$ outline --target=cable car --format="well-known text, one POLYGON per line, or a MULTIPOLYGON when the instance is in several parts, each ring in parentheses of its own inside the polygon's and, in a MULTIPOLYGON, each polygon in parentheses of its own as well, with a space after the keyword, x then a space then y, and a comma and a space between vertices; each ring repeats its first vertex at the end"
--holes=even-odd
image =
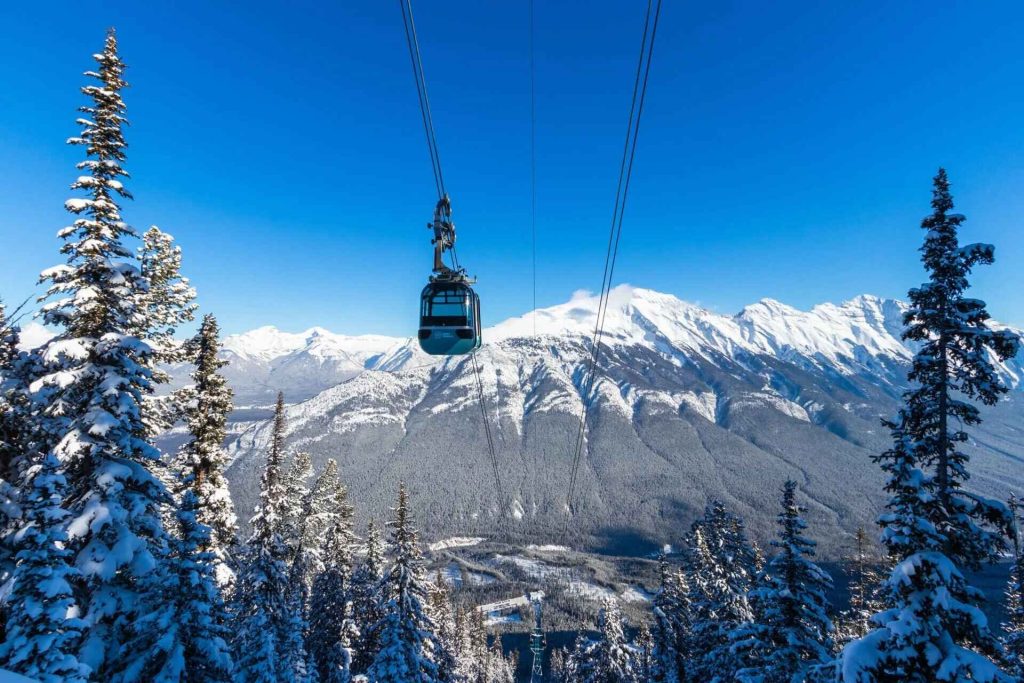
POLYGON ((455 241, 455 227, 451 220, 451 207, 449 197, 445 194, 438 202, 435 208, 433 222, 427 225, 434 230, 434 255, 433 274, 421 294, 420 319, 418 338, 421 349, 429 355, 459 355, 469 353, 481 347, 482 340, 479 296, 470 287, 474 282, 458 264, 454 249, 455 241), (443 256, 445 251, 451 251, 454 269, 444 263, 443 256))
POLYGON ((420 347, 427 353, 433 355, 456 355, 468 353, 480 347, 481 343, 480 314, 480 298, 467 283, 456 281, 432 281, 424 288, 421 295, 421 314, 418 335, 420 347))

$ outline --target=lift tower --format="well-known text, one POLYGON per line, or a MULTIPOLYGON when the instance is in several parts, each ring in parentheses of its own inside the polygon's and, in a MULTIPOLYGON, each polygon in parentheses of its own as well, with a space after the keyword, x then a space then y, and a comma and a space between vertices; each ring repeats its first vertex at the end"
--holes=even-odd
POLYGON ((546 640, 542 625, 542 601, 544 594, 540 591, 529 594, 530 602, 534 612, 535 622, 530 637, 530 649, 533 655, 530 683, 540 683, 544 680, 543 663, 544 653, 546 646, 546 640))

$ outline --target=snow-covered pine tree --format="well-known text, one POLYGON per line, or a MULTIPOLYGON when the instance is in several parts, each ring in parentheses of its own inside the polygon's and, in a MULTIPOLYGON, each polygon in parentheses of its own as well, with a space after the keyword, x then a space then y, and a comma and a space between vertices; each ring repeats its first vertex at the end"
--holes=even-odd
POLYGON ((657 668, 654 664, 655 647, 652 632, 646 624, 641 624, 634 641, 635 661, 635 668, 637 679, 643 683, 647 683, 654 680, 654 675, 657 668))
POLYGON ((365 546, 366 551, 364 560, 353 572, 351 595, 354 622, 360 634, 353 664, 353 672, 359 674, 366 673, 379 649, 374 628, 382 619, 381 607, 384 601, 380 594, 384 572, 384 553, 380 537, 373 519, 368 521, 365 546))
POLYGON ((1002 681, 1010 678, 994 664, 1002 650, 979 607, 984 596, 969 584, 960 569, 975 568, 1005 549, 1012 519, 1005 505, 965 491, 969 458, 960 445, 969 438, 963 429, 980 423, 979 404, 992 405, 1006 390, 990 359, 1004 360, 1018 353, 1019 341, 1010 331, 990 329, 984 302, 964 296, 972 267, 993 262, 993 246, 977 244, 960 246, 957 232, 965 217, 950 212, 953 207, 947 175, 941 168, 934 180, 932 212, 921 224, 927 232, 921 253, 930 280, 909 292, 910 305, 904 317, 904 338, 919 345, 907 378, 915 385, 903 395, 904 404, 895 420, 888 423, 894 446, 875 458, 889 478, 885 487, 891 497, 879 521, 888 556, 896 563, 885 589, 888 608, 873 619, 878 629, 847 645, 842 654, 842 680, 849 683, 897 680, 913 683, 940 681, 1002 681))
MULTIPOLYGON (((37 421, 29 387, 38 370, 38 358, 32 353, 19 350, 20 330, 15 320, 18 311, 7 313, 0 299, 0 585, 6 583, 13 570, 16 551, 13 546, 13 534, 21 525, 20 497, 23 491, 29 489, 31 483, 25 481, 24 472, 28 463, 38 460, 38 436, 35 432, 37 421)), ((6 607, 0 599, 0 641, 4 640, 3 625, 6 621, 5 612, 6 607)))
POLYGON ((850 602, 849 608, 841 612, 836 621, 836 639, 842 644, 865 636, 871 629, 871 617, 883 609, 882 603, 878 596, 884 579, 879 567, 879 559, 873 551, 866 530, 860 526, 855 534, 852 552, 846 562, 849 585, 850 602))
POLYGON ((679 683, 686 680, 686 666, 689 652, 688 639, 692 619, 690 598, 691 592, 685 572, 670 567, 666 558, 662 555, 659 562, 661 586, 653 601, 653 622, 651 662, 647 679, 654 683, 679 683))
MULTIPOLYGON (((150 361, 151 381, 155 384, 166 384, 171 378, 162 365, 183 362, 186 358, 186 353, 181 343, 174 338, 175 332, 184 324, 194 320, 196 292, 181 274, 181 248, 173 244, 173 237, 153 226, 142 235, 142 243, 137 252, 140 269, 147 286, 139 295, 137 307, 141 314, 139 329, 135 331, 136 335, 147 340, 153 352, 150 361)), ((176 392, 160 396, 147 396, 143 408, 143 416, 150 435, 155 435, 169 428, 181 418, 184 410, 182 397, 176 392)))
POLYGON ((316 668, 320 683, 350 683, 353 673, 353 647, 360 642, 360 634, 352 613, 353 605, 350 596, 355 536, 351 532, 351 514, 345 522, 338 520, 327 532, 324 547, 325 567, 313 580, 309 614, 309 632, 307 640, 307 647, 316 668))
POLYGON ((777 518, 778 538, 770 544, 779 551, 767 563, 750 595, 758 620, 738 627, 732 634, 733 650, 743 663, 736 675, 738 681, 753 683, 788 683, 807 680, 809 671, 830 661, 832 654, 832 625, 828 615, 829 606, 826 593, 832 586, 831 577, 813 561, 815 542, 804 537, 806 525, 801 515, 806 510, 796 502, 796 481, 788 481, 783 485, 782 509, 777 518))
POLYGON ((227 641, 229 637, 224 599, 218 581, 217 572, 219 559, 216 554, 212 540, 212 529, 199 520, 203 510, 198 493, 191 489, 184 492, 178 513, 179 531, 177 562, 179 599, 184 648, 184 673, 181 683, 211 683, 230 682, 233 665, 227 641))
POLYGON ((245 550, 244 564, 237 583, 234 610, 237 623, 233 645, 236 668, 236 680, 240 683, 300 683, 293 665, 297 661, 305 661, 305 652, 296 652, 293 635, 298 627, 301 633, 301 615, 294 614, 294 605, 290 598, 290 583, 287 563, 288 549, 281 535, 286 507, 283 474, 286 423, 283 394, 278 393, 268 457, 261 485, 260 502, 251 521, 252 533, 245 550))
POLYGON ((576 683, 639 683, 633 660, 633 656, 627 645, 621 613, 614 598, 606 598, 603 602, 598 625, 599 635, 598 639, 589 643, 574 653, 576 683))
POLYGON ((468 613, 460 610, 457 622, 459 634, 458 661, 456 680, 466 683, 487 683, 489 654, 487 640, 487 630, 485 625, 483 613, 477 609, 471 609, 468 613))
POLYGON ((687 577, 691 592, 692 620, 688 642, 690 657, 687 673, 691 679, 700 681, 731 680, 738 664, 731 650, 730 636, 733 630, 752 620, 753 616, 747 597, 756 571, 756 554, 747 540, 742 520, 727 510, 721 502, 716 501, 707 507, 704 518, 695 522, 687 539, 687 577))
POLYGON ((41 409, 39 423, 44 431, 46 449, 57 455, 68 477, 69 543, 83 577, 79 583, 86 628, 80 659, 91 668, 97 680, 110 680, 112 663, 123 669, 136 665, 129 659, 148 655, 123 651, 122 645, 131 624, 150 608, 149 601, 163 588, 151 573, 160 573, 157 559, 166 555, 168 539, 161 520, 160 506, 169 500, 164 486, 150 473, 160 454, 147 440, 141 405, 151 390, 152 349, 137 333, 149 326, 137 303, 148 286, 124 240, 136 234, 121 218, 118 199, 131 197, 123 185, 125 106, 119 93, 126 86, 115 34, 109 31, 103 51, 95 56, 99 70, 85 73, 99 83, 81 88, 91 102, 82 108, 81 133, 67 142, 85 147, 86 159, 77 165, 85 171, 71 186, 86 191, 86 197, 69 199, 64 206, 78 218, 60 233, 67 262, 43 272, 41 279, 49 284, 42 309, 43 322, 60 330, 39 352, 45 371, 31 386, 41 409))
POLYGON ((169 589, 167 600, 156 609, 143 614, 132 626, 132 631, 140 634, 140 642, 131 646, 148 648, 151 652, 144 666, 121 674, 124 678, 152 683, 231 683, 233 664, 227 640, 226 610, 222 594, 216 580, 213 554, 205 549, 209 544, 210 529, 197 521, 198 499, 193 489, 185 489, 176 516, 180 532, 173 542, 175 550, 171 557, 174 575, 166 583, 169 589))
MULTIPOLYGON (((1006 604, 1007 620, 1002 624, 1004 635, 1003 641, 1007 659, 1019 681, 1024 681, 1024 554, 1021 554, 1019 536, 1014 536, 1014 559, 1006 592, 1006 604)), ((1015 521, 1015 529, 1019 528, 1016 523, 1019 503, 1012 495, 1008 506, 1015 521)))
POLYGON ((71 583, 78 578, 78 572, 70 563, 72 552, 66 547, 67 537, 63 526, 69 513, 61 507, 66 493, 66 481, 57 458, 49 453, 36 467, 25 502, 25 523, 13 539, 17 561, 7 598, 6 629, 5 639, 0 645, 0 667, 46 683, 84 683, 90 670, 78 660, 77 654, 85 622, 74 615, 77 611, 71 583))
MULTIPOLYGON (((181 275, 182 252, 180 247, 174 244, 173 236, 163 232, 157 226, 151 226, 142 236, 142 244, 138 250, 138 257, 142 274, 148 282, 148 287, 141 297, 139 307, 144 312, 147 328, 140 331, 150 342, 154 349, 154 361, 158 363, 173 363, 185 361, 186 357, 181 345, 174 338, 175 332, 184 324, 193 320, 197 307, 195 303, 196 293, 187 279, 181 275)), ((164 379, 168 376, 158 369, 157 377, 164 379)))
POLYGON ((228 457, 223 448, 227 418, 232 409, 232 393, 220 371, 227 362, 220 359, 219 327, 214 316, 208 313, 203 319, 198 333, 186 346, 187 358, 196 365, 192 375, 193 384, 186 392, 185 413, 190 439, 179 451, 178 461, 183 470, 184 479, 195 493, 198 503, 197 522, 210 528, 209 545, 203 550, 213 553, 218 583, 226 592, 233 585, 236 569, 234 558, 237 541, 237 521, 231 496, 224 473, 228 457))
POLYGON ((418 537, 408 510, 408 497, 404 484, 401 484, 394 519, 388 525, 391 530, 391 544, 394 555, 392 564, 383 581, 381 595, 383 599, 381 620, 374 628, 379 649, 368 672, 368 678, 376 683, 405 683, 411 681, 430 683, 444 681, 440 678, 436 656, 440 647, 426 607, 427 596, 418 537))
POLYGON ((565 671, 567 654, 564 648, 556 648, 551 652, 549 670, 549 680, 555 683, 563 683, 565 680, 565 671))
MULTIPOLYGON (((20 329, 14 318, 16 312, 7 313, 4 303, 0 299, 0 487, 6 490, 0 491, 0 519, 8 514, 4 500, 10 497, 21 483, 22 465, 28 460, 31 440, 30 429, 33 422, 29 385, 32 379, 32 369, 35 359, 29 354, 19 350, 20 338, 20 329)), ((0 532, 6 529, 4 524, 0 532)))
MULTIPOLYGON (((352 524, 353 509, 348 500, 347 488, 340 481, 337 464, 334 459, 329 459, 321 473, 316 479, 309 493, 309 507, 302 524, 303 536, 302 543, 306 554, 309 574, 306 580, 311 587, 314 577, 323 572, 328 561, 325 543, 328 531, 341 522, 349 553, 354 552, 351 545, 356 542, 352 524)), ((352 565, 350 557, 346 582, 351 580, 352 565)))
POLYGON ((517 653, 513 652, 506 656, 503 652, 500 638, 495 636, 489 650, 487 661, 487 678, 486 683, 516 683, 516 663, 518 658, 517 653))
POLYGON ((312 504, 307 482, 313 471, 310 454, 303 452, 297 452, 284 479, 285 490, 282 535, 288 548, 288 561, 289 567, 287 597, 292 620, 287 632, 283 651, 297 682, 302 683, 315 675, 316 665, 305 646, 304 640, 308 625, 307 614, 312 576, 312 556, 319 553, 323 538, 310 539, 314 547, 307 546, 306 523, 311 514, 312 504))
POLYGON ((456 626, 451 594, 439 568, 436 574, 434 580, 428 587, 428 597, 429 613, 435 628, 436 641, 439 646, 435 658, 437 664, 439 677, 443 680, 454 680, 458 663, 456 654, 459 648, 458 635, 456 626))
POLYGON ((300 552, 308 557, 302 558, 308 567, 312 565, 308 556, 324 539, 312 539, 312 546, 306 546, 306 523, 312 512, 312 504, 308 482, 313 473, 311 458, 309 452, 299 451, 293 455, 291 464, 283 480, 285 490, 282 520, 282 536, 289 548, 289 562, 294 562, 300 552))

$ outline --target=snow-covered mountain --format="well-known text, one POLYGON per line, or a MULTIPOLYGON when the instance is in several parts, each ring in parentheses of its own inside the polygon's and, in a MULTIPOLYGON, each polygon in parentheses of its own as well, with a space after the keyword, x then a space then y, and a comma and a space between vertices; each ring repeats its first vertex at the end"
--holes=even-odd
POLYGON ((238 335, 227 336, 223 344, 224 356, 230 363, 225 372, 235 392, 237 403, 241 405, 272 403, 278 390, 284 391, 289 402, 301 401, 353 377, 366 369, 374 367, 386 351, 403 343, 402 339, 376 335, 346 336, 332 333, 322 328, 314 327, 300 333, 286 333, 269 325, 238 335))
MULTIPOLYGON (((584 400, 592 405, 571 528, 586 535, 588 545, 612 545, 638 538, 669 542, 712 496, 726 499, 750 519, 755 532, 768 534, 771 517, 764 510, 785 478, 795 478, 811 502, 811 517, 833 551, 854 526, 872 519, 881 501, 879 473, 868 457, 887 443, 878 417, 893 413, 912 351, 900 341, 902 303, 863 295, 840 305, 823 304, 804 312, 766 298, 733 316, 719 314, 654 291, 622 286, 612 291, 604 329, 602 363, 591 396, 582 396, 597 305, 596 296, 580 293, 568 302, 490 327, 478 356, 487 411, 495 439, 502 493, 499 497, 488 455, 475 375, 469 358, 434 359, 419 352, 415 341, 373 337, 340 337, 319 329, 291 336, 267 327, 226 341, 233 384, 245 381, 268 397, 279 387, 289 396, 318 393, 288 409, 290 444, 312 452, 315 464, 337 458, 361 509, 374 516, 384 513, 399 479, 410 483, 425 526, 436 532, 492 532, 501 500, 517 529, 541 535, 560 529, 565 510, 572 448, 584 400)), ((1024 483, 1017 462, 1024 454, 1021 358, 1006 363, 1001 370, 1015 391, 986 414, 987 420, 971 447, 976 455, 974 484, 985 493, 1004 495, 1024 483)), ((270 426, 264 421, 236 425, 230 447, 236 458, 228 474, 244 511, 253 503, 270 426)))

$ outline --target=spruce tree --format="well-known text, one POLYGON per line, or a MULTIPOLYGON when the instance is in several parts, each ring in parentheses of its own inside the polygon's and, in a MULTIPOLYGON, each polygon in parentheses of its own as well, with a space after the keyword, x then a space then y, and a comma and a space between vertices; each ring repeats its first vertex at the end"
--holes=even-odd
POLYGON ((289 548, 289 563, 294 562, 299 553, 304 553, 303 561, 312 569, 316 566, 310 559, 309 554, 316 554, 316 547, 322 542, 322 538, 308 539, 312 542, 307 547, 306 525, 312 513, 312 504, 308 482, 313 472, 310 453, 299 451, 293 455, 291 463, 283 479, 284 490, 282 525, 282 536, 289 548))
POLYGON ((220 371, 227 364, 219 356, 220 347, 217 321, 213 315, 207 314, 203 319, 198 333, 186 346, 187 357, 196 365, 192 375, 193 385, 187 389, 185 411, 190 440, 181 448, 178 459, 186 482, 197 497, 197 522, 210 528, 209 545, 204 550, 213 554, 218 582, 224 589, 233 585, 235 570, 233 557, 237 541, 237 521, 231 496, 224 473, 228 458, 223 448, 227 419, 232 409, 232 392, 220 371))
POLYGON ((426 607, 427 596, 417 532, 409 514, 407 493, 404 484, 400 486, 394 520, 388 524, 391 531, 391 543, 394 554, 393 562, 383 582, 382 618, 374 628, 379 649, 368 672, 368 678, 376 683, 405 683, 411 681, 426 683, 446 680, 440 677, 437 657, 441 648, 426 607))
POLYGON ((234 611, 237 624, 233 643, 236 666, 236 680, 240 683, 299 683, 294 666, 296 661, 305 659, 304 653, 295 652, 294 634, 302 616, 296 614, 291 600, 287 546, 281 536, 285 509, 283 471, 286 426, 283 394, 278 394, 267 462, 262 479, 260 501, 251 522, 252 534, 246 546, 243 568, 238 579, 234 611))
POLYGON ((433 582, 428 586, 429 613, 435 628, 436 641, 439 646, 435 658, 438 668, 438 675, 443 680, 455 680, 458 663, 456 654, 458 650, 459 640, 452 603, 452 598, 439 568, 433 582))
POLYGON ((380 537, 373 519, 368 522, 365 546, 366 552, 364 560, 353 572, 351 595, 354 622, 360 633, 353 663, 353 671, 360 674, 365 673, 379 649, 375 629, 383 616, 381 607, 384 602, 381 596, 382 582, 384 575, 384 556, 380 537))
POLYGON ((726 509, 721 502, 715 501, 706 510, 704 518, 695 522, 687 540, 687 568, 693 616, 688 640, 691 659, 687 673, 693 679, 704 681, 730 680, 739 664, 731 650, 731 632, 754 618, 747 598, 756 570, 756 554, 746 538, 742 521, 726 509))
MULTIPOLYGON (((173 244, 173 237, 153 226, 142 235, 142 243, 137 252, 140 270, 147 286, 139 295, 137 306, 140 313, 137 336, 146 339, 152 351, 149 370, 153 384, 165 384, 171 380, 164 365, 186 361, 187 357, 183 345, 173 337, 182 325, 193 320, 196 308, 195 291, 181 274, 181 248, 173 244)), ((143 406, 143 415, 148 434, 152 437, 170 428, 184 415, 183 398, 178 392, 157 396, 147 396, 143 406)))
POLYGON ((353 648, 359 643, 360 633, 352 614, 351 583, 354 547, 349 518, 348 523, 339 520, 327 533, 324 549, 325 568, 314 578, 310 605, 308 649, 315 664, 320 683, 349 683, 353 674, 353 648))
POLYGON ((500 639, 496 636, 493 640, 488 654, 487 665, 487 683, 516 683, 516 671, 517 653, 513 652, 506 656, 503 652, 500 639))
POLYGON ((877 629, 845 647, 842 657, 842 679, 859 682, 899 680, 914 683, 937 681, 995 681, 1009 678, 995 666, 1002 651, 979 607, 984 596, 967 582, 961 569, 974 569, 1004 550, 1012 518, 1004 505, 966 491, 968 456, 961 448, 968 437, 965 428, 981 423, 978 404, 993 405, 1006 390, 990 359, 1004 360, 1016 354, 1020 341, 1010 332, 990 329, 984 302, 964 296, 972 267, 993 262, 994 247, 980 244, 959 246, 958 229, 965 217, 949 212, 954 208, 946 173, 941 168, 934 180, 932 212, 921 224, 927 232, 921 252, 929 281, 910 291, 903 338, 918 345, 908 377, 912 385, 895 420, 888 423, 894 446, 875 458, 888 477, 886 488, 891 497, 879 521, 888 556, 896 563, 885 589, 889 608, 874 617, 877 629))
POLYGON ((796 481, 787 481, 783 487, 782 510, 777 518, 778 539, 771 542, 778 552, 769 561, 759 576, 756 587, 751 591, 751 600, 758 617, 756 621, 742 626, 732 633, 733 649, 744 664, 737 674, 737 680, 761 683, 784 683, 806 680, 811 669, 825 664, 831 657, 833 627, 828 616, 829 605, 826 594, 833 584, 829 575, 812 561, 815 543, 803 536, 806 524, 800 515, 806 510, 796 502, 796 481))
POLYGON ((324 539, 317 544, 318 552, 312 556, 317 563, 311 586, 307 646, 321 683, 345 683, 350 680, 354 670, 354 649, 359 645, 361 636, 355 615, 354 562, 358 540, 353 531, 353 507, 348 503, 347 491, 338 478, 336 464, 331 459, 311 491, 312 511, 306 522, 306 544, 312 545, 315 539, 324 539))
MULTIPOLYGON (((324 570, 329 561, 325 540, 329 531, 340 523, 347 552, 352 552, 352 546, 356 541, 352 526, 353 508, 349 503, 347 490, 340 480, 336 461, 330 458, 308 493, 308 506, 302 521, 302 544, 307 557, 308 571, 307 583, 311 586, 313 578, 324 570)), ((351 580, 351 562, 349 563, 347 581, 351 580)))
POLYGON ((61 506, 66 493, 66 481, 56 457, 50 453, 38 465, 25 501, 25 524, 13 538, 17 564, 10 581, 10 594, 7 598, 5 638, 0 645, 0 667, 46 683, 78 683, 86 681, 90 670, 77 660, 77 652, 86 622, 72 615, 77 611, 71 584, 78 579, 78 572, 70 563, 72 552, 66 548, 67 536, 63 528, 68 514, 61 506))
MULTIPOLYGON (((1024 681, 1024 555, 1020 550, 1019 535, 1014 535, 1014 559, 1006 592, 1006 604, 1007 620, 1003 624, 1004 637, 1003 641, 1007 659, 1013 673, 1020 681, 1024 681)), ((1009 507, 1016 523, 1019 502, 1011 496, 1009 507)))
POLYGON ((211 541, 212 529, 199 521, 202 508, 198 494, 193 490, 186 490, 178 512, 179 532, 177 559, 178 583, 183 647, 184 673, 181 683, 209 683, 230 682, 233 665, 227 641, 229 637, 224 600, 216 576, 218 560, 211 541))
POLYGON ((850 579, 849 584, 850 606, 839 615, 836 625, 836 638, 842 644, 865 636, 871 629, 871 617, 884 608, 878 595, 884 579, 879 569, 879 561, 872 552, 866 530, 861 526, 855 534, 852 552, 846 563, 850 579))
MULTIPOLYGON (((13 318, 15 313, 8 314, 0 300, 0 585, 7 583, 13 571, 15 562, 14 533, 22 525, 21 501, 22 493, 30 488, 30 482, 25 481, 25 470, 28 463, 39 459, 36 429, 37 421, 29 387, 37 371, 38 357, 32 353, 19 350, 20 330, 13 318)), ((6 622, 6 605, 0 600, 0 641, 4 640, 3 626, 6 622)))
POLYGON ((86 629, 81 658, 98 680, 110 680, 110 666, 115 663, 121 669, 136 666, 127 659, 145 654, 122 651, 131 626, 164 588, 151 572, 159 572, 158 560, 166 554, 167 540, 159 508, 170 500, 164 487, 152 474, 160 453, 147 441, 142 412, 143 399, 150 391, 154 350, 137 333, 150 327, 138 303, 148 285, 125 241, 136 234, 121 218, 118 199, 131 197, 123 185, 125 106, 119 93, 126 86, 115 34, 109 31, 102 53, 94 55, 99 69, 85 73, 99 82, 81 89, 91 102, 82 108, 81 133, 67 142, 85 147, 86 159, 77 165, 85 172, 71 186, 85 191, 86 196, 67 200, 65 208, 77 217, 71 226, 60 231, 66 263, 43 272, 42 280, 49 283, 42 310, 43 321, 60 332, 40 350, 44 373, 33 385, 36 400, 42 407, 40 425, 44 431, 44 443, 64 464, 68 480, 69 544, 82 575, 80 587, 86 629))
POLYGON ((686 680, 686 665, 689 651, 688 642, 692 616, 690 598, 690 589, 685 573, 670 567, 665 557, 661 556, 659 563, 660 567, 661 587, 653 602, 653 623, 651 660, 648 677, 653 683, 679 683, 686 680))
POLYGON ((585 645, 573 655, 576 680, 580 683, 640 683, 635 670, 632 654, 627 646, 621 614, 614 598, 605 598, 599 618, 599 638, 585 645))
POLYGON ((232 679, 232 660, 226 639, 228 635, 224 601, 216 580, 213 554, 203 549, 209 544, 210 529, 197 521, 198 499, 193 490, 186 490, 176 514, 179 535, 173 540, 174 551, 169 558, 173 573, 164 583, 167 589, 166 600, 156 603, 154 608, 141 615, 131 626, 130 631, 136 637, 127 644, 129 650, 145 651, 145 656, 136 657, 136 664, 118 670, 115 679, 159 683, 229 683, 232 679))
POLYGON ((656 669, 654 662, 655 654, 655 646, 652 632, 646 624, 641 624, 636 636, 634 646, 635 654, 635 669, 638 680, 645 683, 655 680, 654 676, 656 669))

